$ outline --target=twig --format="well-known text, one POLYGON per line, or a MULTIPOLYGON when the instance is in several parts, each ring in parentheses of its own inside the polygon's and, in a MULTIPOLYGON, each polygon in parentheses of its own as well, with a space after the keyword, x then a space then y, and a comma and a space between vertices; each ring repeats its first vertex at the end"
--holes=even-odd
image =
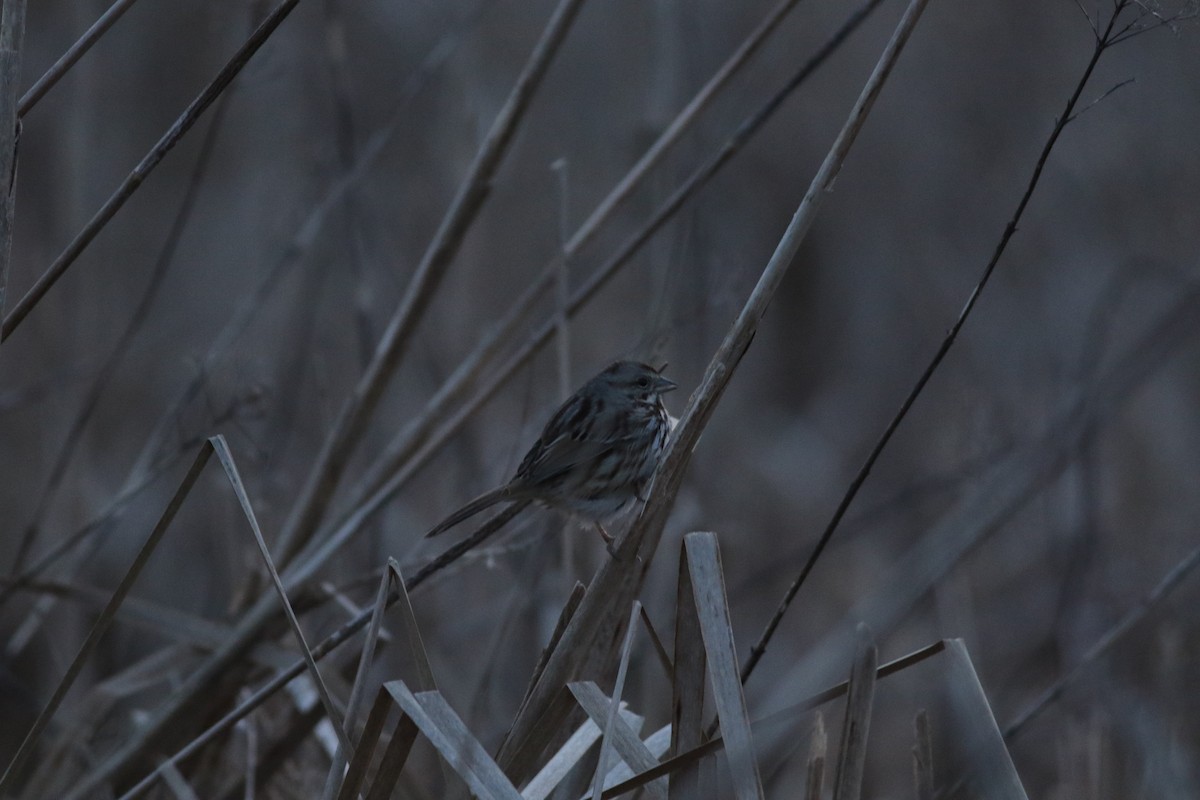
POLYGON ((1118 83, 1103 93, 1086 106, 1073 114, 1067 119, 1068 123, 1072 122, 1114 93, 1125 86, 1130 85, 1136 82, 1136 78, 1131 77, 1118 83))
POLYGON ((1136 6, 1140 12, 1126 25, 1111 37, 1110 44, 1114 45, 1123 43, 1142 34, 1164 27, 1176 33, 1178 33, 1177 23, 1195 19, 1200 13, 1200 4, 1192 0, 1184 5, 1177 13, 1171 16, 1165 16, 1157 11, 1141 0, 1121 0, 1117 5, 1114 16, 1130 5, 1136 6), (1153 21, 1143 24, 1143 20, 1148 16, 1153 21))

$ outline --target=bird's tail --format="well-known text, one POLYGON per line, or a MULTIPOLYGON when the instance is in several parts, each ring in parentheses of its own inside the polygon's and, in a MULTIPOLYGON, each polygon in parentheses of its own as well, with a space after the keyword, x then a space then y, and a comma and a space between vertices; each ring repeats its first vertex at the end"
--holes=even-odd
POLYGON ((512 493, 509 487, 503 486, 485 493, 474 499, 445 518, 426 534, 426 539, 442 533, 466 519, 497 503, 513 499, 512 493))

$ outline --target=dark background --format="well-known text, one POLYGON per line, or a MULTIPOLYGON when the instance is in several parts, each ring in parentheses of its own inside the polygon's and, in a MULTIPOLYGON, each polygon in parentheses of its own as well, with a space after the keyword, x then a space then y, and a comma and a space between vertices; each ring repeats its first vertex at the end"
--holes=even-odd
MULTIPOLYGON (((943 570, 925 576, 904 557, 957 515, 976 521, 1013 454, 1053 451, 1064 410, 1084 396, 1103 406, 1104 378, 1152 361, 1136 348, 1197 281, 1200 96, 1200 32, 1189 24, 1140 36, 1104 54, 1081 103, 1133 79, 1066 127, 1016 235, 961 336, 879 462, 746 689, 752 717, 777 709, 845 674, 844 640, 866 603, 889 605, 889 586, 909 585, 916 599, 892 620, 871 619, 885 661, 940 637, 964 637, 1001 727, 1025 708, 1197 544, 1200 363, 1192 326, 1157 340, 1175 348, 1098 415, 1094 436, 943 570)), ((550 3, 476 0, 441 3, 305 1, 257 55, 226 97, 194 208, 144 325, 128 347, 43 514, 35 555, 99 515, 126 484, 144 447, 230 317, 372 135, 394 125, 388 145, 255 312, 248 330, 204 372, 201 392, 170 420, 155 452, 192 454, 204 435, 226 434, 268 537, 277 531, 475 152, 552 9, 550 3)), ((859 467, 967 299, 1025 188, 1039 152, 1092 53, 1092 31, 1071 1, 934 3, 921 21, 697 450, 643 598, 659 629, 670 632, 678 542, 689 529, 719 534, 740 653, 744 658, 859 467)), ((565 41, 349 472, 351 483, 559 249, 562 210, 572 231, 773 4, 592 0, 565 41), (552 163, 566 161, 566 200, 552 163)), ((665 359, 682 390, 668 400, 677 415, 778 240, 903 8, 888 0, 570 325, 572 386, 619 356, 665 359)), ((264 8, 240 1, 139 3, 23 121, 9 310, 250 31, 264 8)), ((211 109, 0 350, 0 564, 12 563, 85 396, 144 292, 215 114, 211 109)), ((1193 797, 1199 792, 1196 581, 1188 578, 1010 745, 1030 797, 1193 797)), ((606 557, 597 539, 544 512, 524 515, 515 532, 440 577, 414 600, 442 690, 489 745, 506 727, 569 586, 606 557)), ((438 550, 418 537, 454 506, 506 478, 559 398, 553 349, 519 373, 321 576, 335 586, 375 572, 389 554, 412 566, 438 550)), ((849 4, 806 0, 569 268, 577 285, 841 24, 849 4)), ((258 557, 228 485, 212 465, 134 593, 158 606, 221 621, 258 557)), ((60 602, 26 643, 11 644, 37 597, 23 592, 0 610, 5 691, 7 753, 87 632, 91 606, 60 602)), ((931 659, 912 680, 882 684, 867 773, 871 796, 908 797, 912 715, 937 690, 940 667, 931 659)), ((111 588, 185 469, 180 460, 56 580, 111 588)), ((29 6, 21 84, 28 87, 104 8, 104 3, 37 0, 29 6)), ((171 639, 160 627, 118 622, 84 672, 86 687, 171 639)), ((630 702, 657 727, 669 712, 646 640, 639 641, 630 702)), ((763 738, 770 795, 799 792, 804 763, 763 738)), ((553 311, 546 298, 521 336, 553 311)), ((314 636, 342 617, 313 618, 314 636)), ((784 738, 808 740, 802 720, 784 738)))

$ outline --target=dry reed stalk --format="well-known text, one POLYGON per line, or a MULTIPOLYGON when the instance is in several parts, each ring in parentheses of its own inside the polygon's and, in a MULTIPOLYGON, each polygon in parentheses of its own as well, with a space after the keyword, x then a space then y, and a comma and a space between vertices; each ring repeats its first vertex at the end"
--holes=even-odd
POLYGON ((116 0, 96 21, 22 96, 18 107, 20 116, 25 116, 42 98, 108 30, 137 0, 116 0))
POLYGON ((4 312, 7 286, 9 278, 15 202, 15 188, 18 148, 21 127, 17 107, 17 94, 19 89, 25 22, 26 0, 5 0, 0 6, 0 317, 4 312))

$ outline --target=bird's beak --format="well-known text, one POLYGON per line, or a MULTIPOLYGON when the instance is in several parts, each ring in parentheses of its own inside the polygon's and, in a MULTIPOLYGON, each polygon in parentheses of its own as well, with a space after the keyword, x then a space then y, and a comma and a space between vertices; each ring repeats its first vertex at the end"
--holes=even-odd
POLYGON ((677 384, 674 382, 660 375, 656 380, 655 388, 658 393, 665 393, 673 390, 677 388, 677 384))

